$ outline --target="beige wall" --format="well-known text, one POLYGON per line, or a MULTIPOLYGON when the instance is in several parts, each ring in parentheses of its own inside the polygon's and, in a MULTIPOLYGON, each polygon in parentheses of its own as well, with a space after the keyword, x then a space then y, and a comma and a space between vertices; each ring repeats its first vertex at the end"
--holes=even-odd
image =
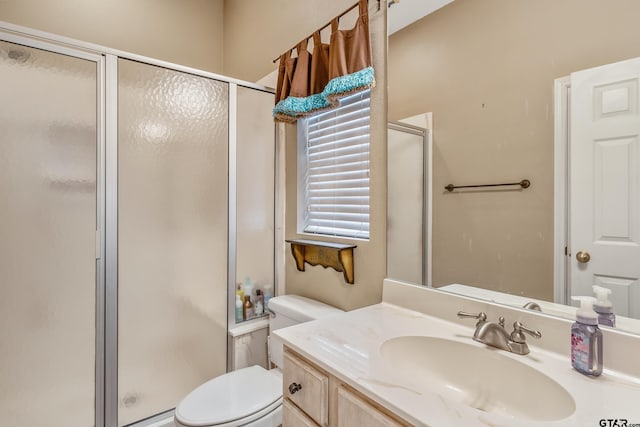
POLYGON ((0 0, 0 20, 125 51, 222 74, 249 81, 256 81, 278 67, 271 61, 282 52, 353 4, 355 0, 333 0, 329 3, 322 0, 293 1, 289 0, 134 0, 0 0))
POLYGON ((81 0, 0 0, 0 20, 121 50, 213 72, 223 73, 223 10, 224 0, 81 0))
MULTIPOLYGON (((385 6, 377 13, 376 2, 371 2, 370 11, 370 26, 373 57, 377 86, 371 91, 371 130, 370 179, 371 190, 370 197, 370 231, 371 237, 369 241, 355 241, 357 247, 354 251, 355 275, 355 285, 349 285, 344 282, 343 275, 330 268, 326 269, 320 266, 305 266, 306 272, 298 272, 288 246, 285 258, 286 292, 301 295, 318 300, 345 310, 349 310, 381 302, 382 284, 386 271, 386 80, 385 66, 386 46, 386 29, 385 6)), ((287 238, 302 237, 296 234, 297 204, 296 170, 297 156, 296 126, 286 125, 286 191, 285 234, 287 238)), ((344 242, 350 240, 325 238, 321 240, 344 242)))
POLYGON ((518 1, 496 0, 457 0, 446 7, 393 35, 389 43, 389 120, 433 111, 434 138, 433 179, 433 281, 435 285, 462 283, 544 299, 553 298, 553 80, 575 71, 640 55, 638 16, 640 12, 640 1, 562 0, 518 1), (522 191, 497 191, 477 193, 447 193, 442 188, 450 182, 457 185, 512 181, 525 178, 532 180, 532 188, 522 191))
POLYGON ((226 0, 224 14, 225 29, 224 48, 225 74, 249 81, 256 81, 272 71, 278 66, 271 61, 335 16, 353 4, 356 0, 306 0, 302 1, 290 0, 226 0))

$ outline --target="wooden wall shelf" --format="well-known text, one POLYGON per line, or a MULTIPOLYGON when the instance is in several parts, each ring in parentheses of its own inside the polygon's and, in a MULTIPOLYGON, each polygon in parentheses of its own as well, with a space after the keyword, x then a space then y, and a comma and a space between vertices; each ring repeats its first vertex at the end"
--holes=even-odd
POLYGON ((354 269, 353 250, 358 245, 350 244, 344 244, 312 240, 292 239, 285 241, 291 244, 291 249, 298 271, 305 271, 305 262, 313 266, 317 265, 321 265, 325 268, 330 267, 342 273, 347 284, 354 284, 354 269))

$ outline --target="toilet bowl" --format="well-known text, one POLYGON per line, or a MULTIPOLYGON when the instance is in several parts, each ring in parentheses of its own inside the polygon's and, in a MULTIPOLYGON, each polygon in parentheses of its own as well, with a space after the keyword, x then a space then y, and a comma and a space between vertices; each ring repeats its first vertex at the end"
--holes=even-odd
MULTIPOLYGON (((282 373, 283 345, 277 338, 269 336, 269 361, 277 367, 269 371, 258 365, 237 370, 212 379, 196 388, 183 399, 175 409, 174 422, 177 427, 276 427, 282 425, 282 373)), ((270 331, 343 312, 344 311, 310 299, 294 295, 286 295, 272 298, 269 302, 270 318, 270 331)))
POLYGON ((282 375, 279 369, 266 370, 258 365, 237 370, 215 378, 201 385, 184 398, 175 411, 175 425, 182 427, 208 426, 225 427, 249 426, 256 427, 276 427, 282 423, 282 375))

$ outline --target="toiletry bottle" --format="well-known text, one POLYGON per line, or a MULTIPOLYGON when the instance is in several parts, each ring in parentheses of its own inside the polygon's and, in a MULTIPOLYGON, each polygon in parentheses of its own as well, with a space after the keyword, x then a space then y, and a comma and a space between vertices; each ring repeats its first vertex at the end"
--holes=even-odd
POLYGON ((613 304, 608 298, 612 291, 610 289, 595 285, 592 286, 593 290, 598 300, 593 304, 593 308, 596 313, 598 313, 598 324, 606 326, 615 327, 615 315, 613 312, 613 304))
POLYGON ((260 316, 264 313, 263 298, 262 293, 260 289, 256 289, 256 295, 255 302, 256 300, 255 307, 255 314, 256 316, 260 316))
POLYGON ((272 286, 268 284, 265 287, 263 292, 264 296, 264 311, 268 310, 268 305, 269 301, 273 295, 272 290, 272 286))
POLYGON ((251 318, 255 317, 254 306, 251 301, 250 296, 251 295, 245 295, 245 299, 243 307, 244 317, 245 320, 251 319, 251 318))
POLYGON ((602 333, 598 326, 598 315, 593 309, 593 304, 596 299, 592 297, 581 296, 571 298, 581 302, 581 307, 577 312, 576 321, 571 328, 571 361, 573 368, 586 375, 593 376, 601 376, 603 363, 602 356, 602 333))
POLYGON ((235 317, 236 323, 240 322, 244 320, 243 313, 243 304, 241 299, 239 295, 236 295, 235 306, 235 317))
POLYGON ((265 306, 264 291, 263 291, 259 289, 256 291, 257 297, 260 301, 262 303, 263 307, 265 306))
POLYGON ((245 297, 248 296, 251 298, 253 294, 253 285, 249 276, 246 276, 244 283, 244 293, 245 297))
POLYGON ((244 301, 244 291, 241 283, 237 283, 236 294, 240 298, 241 302, 244 301))

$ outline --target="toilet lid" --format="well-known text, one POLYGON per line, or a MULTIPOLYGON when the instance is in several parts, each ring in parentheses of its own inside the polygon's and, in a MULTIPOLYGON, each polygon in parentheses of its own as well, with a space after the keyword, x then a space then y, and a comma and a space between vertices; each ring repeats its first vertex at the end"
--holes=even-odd
POLYGON ((251 366, 215 378, 201 385, 186 396, 175 409, 175 417, 180 423, 190 426, 209 426, 223 424, 230 426, 235 425, 234 420, 245 422, 245 418, 257 413, 270 406, 276 407, 282 397, 282 377, 272 371, 268 371, 259 366, 251 366))

